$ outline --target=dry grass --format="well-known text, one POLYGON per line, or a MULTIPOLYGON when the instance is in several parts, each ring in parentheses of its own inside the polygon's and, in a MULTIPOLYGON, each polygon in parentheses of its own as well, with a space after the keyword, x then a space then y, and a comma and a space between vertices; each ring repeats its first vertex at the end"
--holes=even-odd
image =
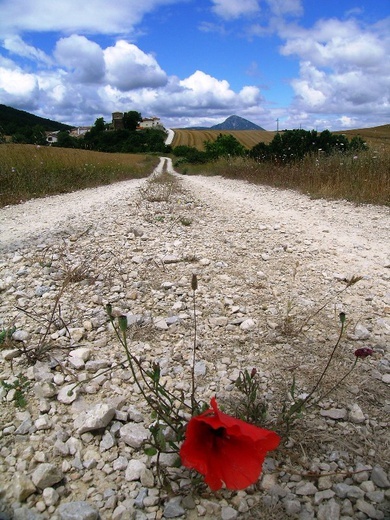
POLYGON ((368 151, 355 156, 351 155, 335 155, 328 157, 307 157, 303 161, 282 166, 271 163, 259 163, 254 160, 246 158, 222 159, 206 165, 185 165, 186 173, 195 174, 220 175, 224 177, 245 180, 252 183, 266 185, 283 189, 292 189, 316 198, 343 200, 358 203, 367 203, 379 205, 390 205, 390 153, 385 151, 379 154, 368 151))
POLYGON ((355 136, 361 136, 365 140, 372 150, 378 152, 385 151, 390 152, 390 124, 376 127, 335 132, 336 133, 344 134, 350 139, 355 136))
POLYGON ((0 146, 0 207, 29 199, 43 196, 70 192, 75 190, 103 185, 118 181, 148 176, 158 162, 158 158, 153 156, 137 154, 112 154, 90 151, 15 144, 8 143, 0 146))

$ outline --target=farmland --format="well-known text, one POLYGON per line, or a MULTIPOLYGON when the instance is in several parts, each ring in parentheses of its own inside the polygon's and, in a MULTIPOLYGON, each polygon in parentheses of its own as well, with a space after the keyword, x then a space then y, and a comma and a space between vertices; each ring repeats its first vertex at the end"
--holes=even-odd
POLYGON ((385 150, 390 151, 390 124, 369 128, 351 130, 336 132, 338 133, 342 133, 346 135, 349 140, 355 136, 360 135, 367 143, 371 148, 378 150, 385 150))
MULTIPOLYGON (((245 148, 250 149, 260 142, 270 143, 277 132, 270 131, 250 130, 237 130, 233 131, 180 129, 174 129, 175 135, 172 144, 173 147, 184 145, 196 148, 200 150, 204 150, 204 141, 215 141, 220 134, 229 134, 234 136, 245 148)), ((382 149, 390 150, 390 125, 376 126, 378 127, 350 130, 340 130, 333 133, 344 134, 350 139, 357 135, 361 136, 367 142, 369 146, 375 149, 382 149)))
POLYGON ((260 142, 270 143, 275 135, 275 132, 264 131, 260 130, 231 130, 233 131, 215 130, 174 129, 175 135, 172 144, 173 147, 185 145, 196 148, 200 150, 204 150, 204 141, 215 141, 220 134, 233 135, 245 148, 250 149, 260 142))

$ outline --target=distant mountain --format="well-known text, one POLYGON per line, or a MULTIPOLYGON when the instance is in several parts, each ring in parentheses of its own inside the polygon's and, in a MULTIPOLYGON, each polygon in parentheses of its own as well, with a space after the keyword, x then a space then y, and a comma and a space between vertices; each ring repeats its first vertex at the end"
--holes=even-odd
POLYGON ((30 113, 1 104, 0 105, 0 133, 4 133, 6 135, 11 135, 20 131, 20 129, 28 127, 34 127, 38 125, 43 127, 45 131, 70 130, 72 127, 68 125, 34 115, 30 113))
POLYGON ((265 129, 253 123, 248 120, 243 118, 236 115, 231 115, 233 116, 228 117, 225 121, 219 124, 210 127, 210 129, 217 130, 265 130, 265 129))

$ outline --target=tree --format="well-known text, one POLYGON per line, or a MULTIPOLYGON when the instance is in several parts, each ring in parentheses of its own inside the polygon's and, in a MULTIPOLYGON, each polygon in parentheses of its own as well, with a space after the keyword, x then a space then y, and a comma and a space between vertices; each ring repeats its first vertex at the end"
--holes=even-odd
POLYGON ((220 134, 214 142, 208 141, 205 142, 205 147, 207 155, 211 158, 214 159, 225 156, 241 156, 245 154, 245 149, 233 135, 229 134, 220 134))
POLYGON ((124 113, 123 119, 123 123, 124 129, 126 129, 130 131, 135 131, 139 125, 142 120, 142 118, 141 113, 140 113, 136 111, 131 111, 124 113))

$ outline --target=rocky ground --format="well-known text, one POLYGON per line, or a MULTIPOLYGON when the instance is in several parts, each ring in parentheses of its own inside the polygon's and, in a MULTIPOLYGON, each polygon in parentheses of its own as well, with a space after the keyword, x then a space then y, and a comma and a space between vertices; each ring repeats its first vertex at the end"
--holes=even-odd
MULTIPOLYGON (((378 519, 390 518, 389 430, 390 336, 390 220, 387 208, 310 199, 302 195, 215 177, 174 176, 175 182, 136 181, 30 202, 0 210, 0 330, 14 331, 11 338, 1 337, 0 488, 0 519, 106 520, 183 518, 188 519, 378 519), (141 447, 153 419, 126 366, 120 364, 126 356, 107 321, 105 303, 112 303, 114 314, 127 314, 132 352, 147 364, 158 360, 168 389, 189 393, 194 326, 191 275, 198 274, 196 298, 197 329, 196 376, 198 397, 207 401, 214 395, 225 409, 233 414, 242 399, 234 384, 241 370, 256 368, 260 401, 268 406, 262 425, 276 430, 284 437, 279 449, 268 454, 260 482, 244 491, 211 493, 205 486, 195 486, 187 469, 173 467, 172 456, 162 456, 161 465, 170 476, 171 490, 158 484, 155 457, 147 456, 141 447), (292 405, 291 384, 296 381, 295 395, 307 395, 317 382, 339 336, 339 312, 346 312, 347 330, 316 395, 320 400, 300 417, 288 432, 279 420, 283 405, 292 405), (371 347, 375 354, 359 361, 350 375, 331 391, 354 364, 356 348, 371 347), (347 287, 353 276, 363 277, 358 283, 347 287), (77 382, 82 383, 70 396, 69 391, 77 382)), ((172 165, 162 161, 158 171, 172 165)))

